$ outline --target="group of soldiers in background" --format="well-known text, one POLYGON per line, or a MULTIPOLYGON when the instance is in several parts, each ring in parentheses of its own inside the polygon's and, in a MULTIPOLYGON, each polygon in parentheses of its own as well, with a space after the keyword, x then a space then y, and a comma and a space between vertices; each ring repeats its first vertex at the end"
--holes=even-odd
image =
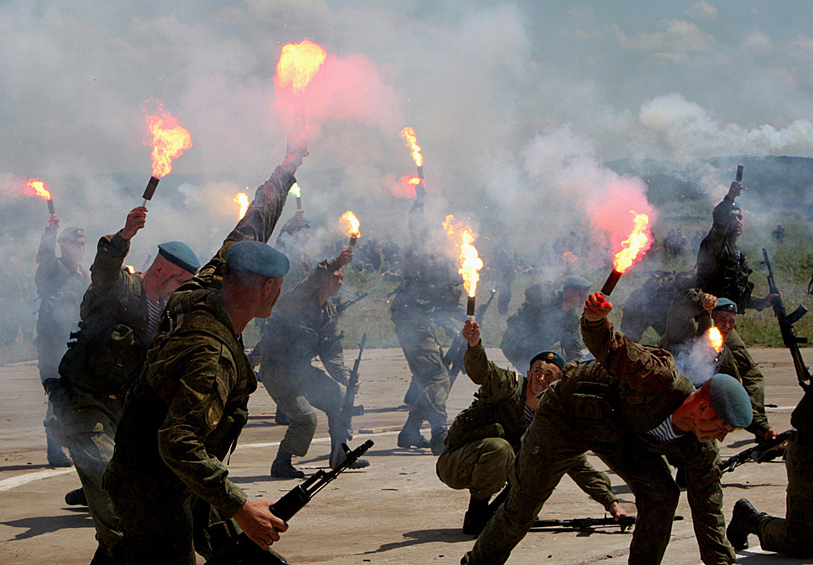
MULTIPOLYGON (((90 276, 81 267, 85 241, 82 228, 67 228, 58 235, 59 219, 51 216, 38 253, 37 289, 40 300, 37 345, 41 378, 50 399, 45 421, 49 463, 76 467, 100 543, 92 563, 161 562, 194 563, 195 550, 208 558, 218 552, 218 535, 192 541, 200 524, 231 535, 240 529, 266 550, 286 527, 268 511, 269 501, 251 501, 227 478, 223 462, 246 421, 247 396, 258 386, 254 369, 289 426, 270 469, 272 478, 304 478, 291 459, 307 454, 317 423, 317 409, 327 414, 333 468, 344 461, 340 443, 350 436, 349 422, 341 417, 350 374, 343 355, 335 298, 342 287, 345 267, 392 274, 401 282, 391 297, 391 318, 413 378, 405 399, 410 411, 396 442, 401 449, 427 448, 437 457, 438 478, 453 489, 469 489, 470 501, 462 529, 480 537, 464 563, 504 563, 565 472, 616 518, 624 516, 607 477, 587 464, 584 453, 593 450, 632 487, 640 517, 630 552, 644 562, 659 563, 668 542, 678 493, 662 457, 684 471, 703 562, 734 563, 734 548, 747 547, 748 533, 758 534, 765 548, 793 555, 813 554, 811 529, 813 409, 809 391, 792 416, 795 431, 788 449, 788 521, 758 513, 747 501, 738 501, 726 540, 716 444, 733 428, 747 428, 761 442, 777 437, 764 410, 764 378, 736 331, 736 317, 749 308, 768 308, 776 297, 754 298, 747 260, 735 245, 744 225, 736 199, 742 187, 736 182, 714 211, 712 228, 699 245, 697 272, 659 275, 626 303, 620 334, 606 319, 612 306, 599 294, 589 295, 591 282, 577 275, 563 275, 558 283, 536 283, 525 290, 525 300, 509 319, 500 348, 515 370, 499 368, 486 358, 479 322, 466 321, 461 305, 462 282, 452 262, 439 252, 419 194, 409 214, 410 242, 403 251, 390 240, 382 245, 370 240, 356 249, 330 246, 328 259, 315 265, 306 252, 313 226, 300 210, 279 232, 273 253, 267 243, 279 218, 296 169, 307 154, 307 140, 292 134, 286 159, 265 184, 221 249, 203 269, 192 249, 177 240, 160 245, 154 263, 142 274, 123 267, 130 241, 146 224, 147 208, 132 209, 122 230, 100 239, 90 276), (448 424, 446 403, 453 380, 437 332, 465 340, 464 372, 481 388, 473 405, 448 424), (721 331, 726 343, 703 376, 690 363, 691 352, 713 322, 721 331), (244 355, 240 333, 252 318, 264 318, 261 340, 250 359, 244 355), (661 335, 660 349, 636 344, 648 326, 661 335), (158 486, 143 478, 146 467, 165 480, 158 486), (621 424, 608 418, 609 409, 627 415, 621 424), (656 394, 647 383, 654 380, 664 384, 656 394), (429 439, 420 433, 424 421, 429 423, 429 439), (711 427, 698 426, 702 413, 711 427), (582 334, 590 355, 583 356, 582 334)), ((520 261, 505 233, 497 243, 489 269, 498 294, 498 313, 507 316, 520 261)), ((563 258, 591 253, 573 231, 553 248, 563 258)), ((672 253, 686 245, 663 244, 672 253)))

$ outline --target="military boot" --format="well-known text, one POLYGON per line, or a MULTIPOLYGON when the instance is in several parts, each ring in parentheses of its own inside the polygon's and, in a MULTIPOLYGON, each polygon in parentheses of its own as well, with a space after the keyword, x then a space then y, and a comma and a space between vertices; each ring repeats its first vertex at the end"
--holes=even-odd
POLYGON ((758 512, 752 504, 746 499, 742 498, 735 503, 731 520, 726 531, 726 536, 736 551, 748 548, 748 534, 758 534, 758 525, 767 514, 763 512, 758 512))
POLYGON ((271 466, 270 472, 271 478, 294 479, 300 479, 305 477, 304 472, 295 468, 291 463, 292 454, 280 448, 277 455, 271 466))
POLYGON ((488 499, 483 500, 472 497, 470 500, 469 505, 464 517, 463 528, 463 533, 467 535, 479 536, 486 524, 490 519, 493 514, 490 508, 488 499))
POLYGON ((423 420, 410 413, 404 426, 398 436, 397 441, 398 447, 407 449, 411 447, 423 448, 430 447, 429 443, 426 439, 420 432, 420 426, 423 420))
POLYGON ((78 488, 68 492, 64 498, 66 504, 72 506, 89 506, 84 492, 82 488, 78 488))
POLYGON ((438 456, 442 453, 445 447, 444 441, 448 434, 448 430, 446 426, 432 427, 430 446, 433 455, 438 456))
MULTIPOLYGON (((344 450, 342 442, 338 440, 332 440, 332 443, 330 459, 330 465, 333 470, 337 468, 346 461, 347 456, 344 450)), ((362 469, 370 466, 369 460, 363 459, 358 459, 346 468, 353 469, 362 469)))

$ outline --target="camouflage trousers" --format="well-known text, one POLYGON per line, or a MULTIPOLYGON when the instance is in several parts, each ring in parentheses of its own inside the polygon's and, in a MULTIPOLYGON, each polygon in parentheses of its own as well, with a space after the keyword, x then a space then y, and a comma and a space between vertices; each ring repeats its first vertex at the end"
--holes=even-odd
POLYGON ((632 435, 623 431, 607 418, 588 423, 584 418, 569 419, 545 409, 541 404, 523 439, 522 447, 509 476, 511 488, 509 496, 479 536, 466 561, 469 565, 504 564, 514 547, 522 540, 564 474, 590 449, 628 484, 635 497, 637 519, 630 547, 629 565, 657 565, 661 562, 668 543, 680 491, 673 479, 663 454, 687 469, 688 495, 702 560, 707 565, 727 565, 735 562, 735 554, 725 537, 725 527, 722 511, 722 491, 719 480, 718 457, 713 442, 700 443, 690 434, 667 444, 658 452, 632 435))
POLYGON ((450 388, 450 380, 448 372, 440 353, 439 344, 434 334, 428 326, 421 324, 396 323, 396 333, 417 388, 417 395, 407 420, 418 429, 423 421, 427 420, 433 428, 443 427, 447 424, 446 403, 450 388))
POLYGON ((334 380, 324 371, 307 363, 296 366, 273 365, 265 362, 260 368, 259 378, 278 407, 291 420, 279 447, 292 454, 300 457, 306 455, 317 427, 317 414, 315 408, 327 414, 330 437, 345 437, 346 428, 342 429, 341 416, 345 394, 345 387, 334 380))
POLYGON ((113 513, 108 495, 102 485, 102 478, 108 464, 113 456, 116 427, 120 416, 120 407, 117 402, 104 402, 87 395, 75 395, 71 399, 56 402, 58 419, 61 423, 66 443, 81 483, 95 527, 98 543, 112 556, 117 555, 122 539, 118 519, 113 513))
POLYGON ((451 451, 447 449, 439 456, 436 465, 436 473, 442 482, 453 489, 459 490, 468 489, 472 497, 479 500, 487 500, 502 489, 505 484, 510 469, 515 457, 513 449, 509 442, 504 439, 496 437, 478 440, 451 451))
POLYGON ((785 461, 788 479, 786 503, 786 518, 767 517, 759 523, 759 538, 763 549, 801 558, 813 558, 813 443, 801 443, 796 436, 788 444, 785 461))

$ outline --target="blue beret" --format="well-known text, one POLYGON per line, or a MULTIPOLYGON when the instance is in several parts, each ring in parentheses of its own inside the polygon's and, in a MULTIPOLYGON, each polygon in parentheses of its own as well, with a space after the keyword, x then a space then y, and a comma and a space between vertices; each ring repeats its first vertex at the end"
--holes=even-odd
POLYGON ((738 313, 738 309, 736 303, 729 299, 725 298, 717 298, 717 304, 714 310, 718 310, 735 313, 738 313))
POLYGON ((85 237, 84 229, 77 227, 66 227, 61 233, 58 238, 58 242, 62 242, 68 240, 76 239, 81 237, 85 237))
POLYGON ((753 409, 749 398, 742 384, 734 378, 728 375, 717 373, 710 380, 710 397, 712 406, 716 413, 723 421, 736 428, 745 428, 751 424, 753 415, 753 409))
POLYGON ((580 276, 576 275, 570 275, 564 278, 563 288, 567 289, 582 290, 587 290, 593 285, 590 281, 580 276))
POLYGON ((187 245, 179 241, 171 241, 158 244, 159 254, 172 263, 193 274, 199 270, 201 265, 197 256, 187 245))
POLYGON ((566 362, 563 356, 553 351, 543 351, 534 356, 530 361, 529 366, 533 366, 534 363, 539 360, 554 364, 561 369, 563 369, 566 363, 566 362))
POLYGON ((268 277, 283 277, 289 270, 291 264, 285 255, 264 243, 252 240, 238 241, 229 247, 225 260, 230 269, 240 272, 248 272, 268 277))

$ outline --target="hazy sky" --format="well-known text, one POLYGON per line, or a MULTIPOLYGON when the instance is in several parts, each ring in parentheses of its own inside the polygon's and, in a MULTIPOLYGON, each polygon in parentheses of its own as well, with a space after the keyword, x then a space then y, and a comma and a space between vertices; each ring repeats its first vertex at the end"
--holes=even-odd
MULTIPOLYGON (((260 185, 282 158, 289 119, 278 114, 273 76, 281 45, 307 38, 325 47, 332 59, 323 78, 328 100, 308 117, 313 130, 311 154, 298 174, 307 211, 333 234, 335 219, 348 208, 358 211, 364 236, 403 233, 409 200, 394 196, 401 177, 414 175, 415 167, 398 132, 411 125, 423 149, 428 189, 438 214, 452 211, 491 233, 509 227, 528 240, 541 216, 557 210, 554 228, 565 229, 591 192, 574 181, 573 172, 589 164, 593 181, 602 161, 626 157, 647 157, 680 161, 731 154, 813 156, 813 31, 813 3, 801 1, 539 2, 426 1, 338 2, 311 0, 250 0, 234 2, 0 0, 0 196, 4 206, 16 206, 34 218, 37 238, 44 224, 41 204, 21 204, 14 189, 18 179, 42 177, 51 189, 64 225, 85 224, 92 238, 120 228, 128 209, 137 204, 150 173, 148 137, 143 110, 148 99, 157 100, 190 131, 194 144, 159 187, 142 246, 168 239, 191 239, 202 254, 209 254, 237 217, 233 193, 260 185), (104 176, 121 172, 143 174, 143 184, 122 187, 104 176), (199 175, 180 188, 173 175, 199 175)), ((729 174, 714 190, 722 197, 729 174)))

